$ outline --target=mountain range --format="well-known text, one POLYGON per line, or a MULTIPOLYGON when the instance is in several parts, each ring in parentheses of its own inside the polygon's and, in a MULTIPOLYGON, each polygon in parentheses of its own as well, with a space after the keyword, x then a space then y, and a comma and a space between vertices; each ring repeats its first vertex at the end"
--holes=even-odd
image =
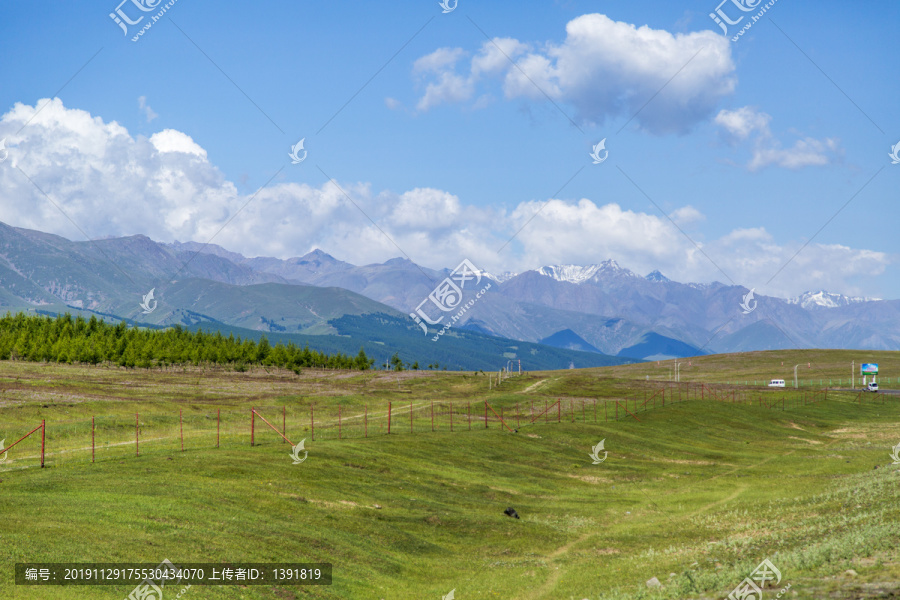
MULTIPOLYGON (((374 333, 385 319, 423 341, 436 332, 433 326, 424 333, 410 315, 452 271, 425 268, 407 259, 395 258, 382 263, 357 266, 337 259, 319 249, 295 258, 246 257, 212 244, 156 242, 142 235, 75 243, 55 235, 0 224, 0 306, 54 311, 77 309, 158 326, 212 324, 287 335, 347 336, 345 317, 368 320, 374 333), (151 288, 158 306, 149 314, 138 304, 151 288)), ((492 287, 453 325, 451 336, 481 335, 577 353, 576 367, 587 356, 654 360, 707 353, 806 347, 900 350, 900 301, 850 297, 818 290, 790 300, 758 295, 742 307, 749 290, 741 286, 674 282, 657 270, 643 277, 609 259, 590 265, 551 265, 520 273, 475 273, 492 287)), ((364 335, 358 323, 354 335, 364 335)))

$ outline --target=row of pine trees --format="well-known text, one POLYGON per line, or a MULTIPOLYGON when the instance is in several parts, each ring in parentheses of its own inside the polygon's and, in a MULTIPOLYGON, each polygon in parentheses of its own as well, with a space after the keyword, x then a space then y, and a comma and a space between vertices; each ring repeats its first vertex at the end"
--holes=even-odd
POLYGON ((101 364, 146 368, 174 365, 221 365, 243 370, 249 365, 273 366, 296 370, 306 367, 367 370, 374 365, 362 348, 356 357, 340 354, 328 355, 305 347, 301 349, 293 344, 272 346, 264 336, 258 341, 202 331, 192 332, 179 326, 164 330, 136 329, 123 322, 113 325, 93 316, 88 320, 67 314, 55 317, 7 313, 0 321, 0 360, 21 360, 45 362, 101 364))

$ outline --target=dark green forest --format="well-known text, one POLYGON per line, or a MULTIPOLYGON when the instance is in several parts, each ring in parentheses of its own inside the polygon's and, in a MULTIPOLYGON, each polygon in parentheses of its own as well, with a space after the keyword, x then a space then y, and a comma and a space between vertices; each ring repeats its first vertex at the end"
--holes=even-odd
POLYGON ((22 360, 42 362, 108 364, 131 368, 165 367, 169 365, 226 365, 242 371, 248 365, 273 366, 296 370, 305 367, 368 370, 374 361, 367 356, 362 348, 354 358, 340 353, 329 355, 305 347, 301 349, 292 343, 271 345, 263 335, 258 341, 232 336, 225 337, 219 332, 190 331, 179 326, 162 330, 130 328, 124 321, 114 325, 93 316, 88 320, 80 316, 74 318, 68 314, 55 317, 7 313, 0 321, 0 360, 22 360))

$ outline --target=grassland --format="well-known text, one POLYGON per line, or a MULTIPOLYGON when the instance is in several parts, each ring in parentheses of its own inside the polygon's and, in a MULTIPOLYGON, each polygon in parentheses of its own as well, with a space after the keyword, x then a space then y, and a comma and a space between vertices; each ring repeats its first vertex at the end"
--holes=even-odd
POLYGON ((440 598, 453 589, 457 598, 534 598, 610 600, 629 598, 723 598, 765 557, 779 567, 790 598, 876 598, 899 594, 900 473, 888 453, 900 440, 900 398, 829 391, 827 402, 807 391, 771 390, 742 383, 779 377, 790 380, 794 364, 804 364, 801 380, 849 378, 851 360, 881 363, 882 380, 900 373, 900 353, 856 353, 837 351, 784 351, 695 358, 680 378, 773 401, 787 395, 786 410, 696 398, 647 406, 617 421, 590 414, 591 401, 640 400, 659 389, 670 370, 666 362, 584 370, 528 373, 488 389, 487 375, 470 373, 237 372, 193 369, 151 371, 0 362, 0 436, 9 444, 44 418, 47 422, 47 469, 38 469, 33 437, 13 451, 0 474, 0 593, 11 598, 124 598, 132 587, 29 587, 12 585, 12 566, 17 562, 295 562, 328 561, 335 566, 332 587, 192 587, 184 598, 440 598), (462 407, 487 401, 508 416, 558 399, 570 400, 559 419, 520 425, 515 435, 494 421, 468 429, 462 407), (287 444, 262 426, 251 449, 247 421, 251 405, 270 417, 284 405, 288 437, 306 439, 309 460, 293 466, 287 444), (311 407, 329 421, 339 404, 351 419, 365 409, 371 430, 367 439, 350 420, 347 439, 337 440, 333 429, 319 429, 313 442, 305 418, 311 407), (91 464, 83 424, 103 415, 100 436, 107 443, 91 464), (431 402, 455 405, 456 430, 451 433, 444 412, 434 433, 427 418, 431 402), (414 408, 414 433, 409 433, 408 413, 400 409, 391 435, 386 435, 386 405, 414 408), (601 464, 591 464, 590 448, 603 438, 609 455, 601 464), (213 445, 209 418, 223 414, 220 448, 213 445), (141 457, 131 443, 135 413, 141 414, 141 457), (175 439, 179 410, 187 424, 184 453, 175 439), (502 512, 512 505, 523 518, 510 520, 502 512), (646 586, 656 576, 663 587, 646 586), (582 421, 580 400, 588 402, 582 421))

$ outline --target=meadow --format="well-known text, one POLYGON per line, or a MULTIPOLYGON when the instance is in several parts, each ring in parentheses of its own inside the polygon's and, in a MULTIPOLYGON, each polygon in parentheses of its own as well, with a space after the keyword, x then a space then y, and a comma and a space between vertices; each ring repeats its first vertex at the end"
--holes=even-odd
POLYGON ((896 395, 847 392, 851 361, 880 363, 884 382, 900 373, 900 353, 814 350, 719 355, 682 360, 681 381, 709 386, 701 399, 669 383, 665 407, 657 394, 674 374, 672 361, 580 370, 530 372, 508 378, 498 387, 485 373, 351 371, 202 368, 135 369, 0 361, 0 436, 8 445, 45 419, 47 468, 40 469, 38 437, 25 439, 0 466, 0 592, 11 598, 125 598, 134 586, 31 587, 12 583, 16 562, 329 562, 334 568, 333 586, 193 586, 183 598, 432 598, 527 599, 724 598, 765 558, 778 567, 783 579, 762 596, 801 598, 876 598, 899 594, 900 466, 892 464, 891 449, 900 442, 900 404, 896 395), (288 444, 266 425, 257 423, 251 448, 248 412, 255 407, 294 441, 304 440, 309 459, 293 465, 288 444), (773 390, 761 384, 774 377, 791 381, 797 363, 801 389, 773 390), (453 407, 454 431, 444 410, 431 431, 431 404, 453 407), (485 400, 518 432, 509 432, 493 414, 483 426, 485 400), (602 439, 608 458, 596 465, 588 453, 602 439), (560 399, 563 407, 529 423, 531 416, 560 399), (140 414, 140 456, 134 445, 135 414, 140 414), (95 417, 95 458, 91 461, 89 424, 95 417), (345 425, 339 441, 334 425, 338 405, 345 425), (311 410, 322 419, 313 435, 307 417, 311 410), (609 416, 617 400, 631 412, 609 416), (826 400, 816 382, 832 381, 826 400), (514 507, 522 519, 504 516, 505 508, 514 507), (395 420, 387 436, 388 403, 395 420))

